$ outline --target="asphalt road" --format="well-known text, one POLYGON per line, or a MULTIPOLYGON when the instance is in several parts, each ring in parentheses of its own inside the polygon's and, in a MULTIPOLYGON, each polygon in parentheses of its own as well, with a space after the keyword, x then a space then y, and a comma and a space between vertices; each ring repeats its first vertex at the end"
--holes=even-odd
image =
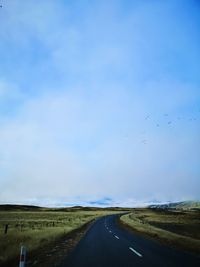
POLYGON ((200 266, 200 258, 194 256, 162 245, 156 242, 132 233, 118 226, 116 222, 117 215, 111 215, 99 219, 93 224, 70 255, 65 260, 61 267, 120 267, 153 266, 183 267, 188 266, 186 267, 200 266))

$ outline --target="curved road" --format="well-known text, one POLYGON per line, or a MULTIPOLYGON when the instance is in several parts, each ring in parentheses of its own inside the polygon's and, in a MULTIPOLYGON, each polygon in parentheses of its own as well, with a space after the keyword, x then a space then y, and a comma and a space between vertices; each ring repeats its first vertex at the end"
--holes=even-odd
POLYGON ((121 267, 152 266, 183 267, 188 266, 186 267, 200 266, 200 258, 191 255, 168 247, 135 234, 130 233, 116 224, 116 219, 118 215, 110 215, 99 219, 93 224, 70 255, 66 259, 61 267, 121 267))

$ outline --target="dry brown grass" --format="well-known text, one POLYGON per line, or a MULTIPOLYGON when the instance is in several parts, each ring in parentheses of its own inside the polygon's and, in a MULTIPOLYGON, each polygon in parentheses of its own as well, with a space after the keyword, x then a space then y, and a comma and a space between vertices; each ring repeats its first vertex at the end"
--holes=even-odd
POLYGON ((70 212, 70 211, 47 211, 1 211, 0 214, 0 266, 6 262, 13 258, 19 257, 20 246, 25 245, 27 249, 29 254, 33 251, 41 248, 49 244, 54 242, 74 230, 79 228, 90 221, 104 215, 118 212, 114 211, 106 211, 102 210, 84 211, 79 210, 70 212), (4 229, 6 224, 10 225, 9 226, 7 234, 4 234, 4 229))

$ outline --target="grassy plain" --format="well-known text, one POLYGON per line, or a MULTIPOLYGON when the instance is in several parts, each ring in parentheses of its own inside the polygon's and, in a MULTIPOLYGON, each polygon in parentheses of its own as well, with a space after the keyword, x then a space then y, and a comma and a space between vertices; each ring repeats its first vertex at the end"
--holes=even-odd
POLYGON ((115 210, 88 209, 84 210, 82 208, 62 209, 31 209, 31 212, 27 209, 22 209, 18 208, 14 210, 4 210, 6 209, 0 211, 0 266, 8 261, 13 258, 19 257, 20 246, 25 245, 29 254, 34 250, 38 250, 43 247, 57 240, 68 233, 74 230, 79 228, 90 221, 104 215, 119 212, 115 210), (8 230, 7 234, 4 233, 6 224, 8 224, 8 230))
POLYGON ((123 224, 128 225, 131 229, 144 235, 158 240, 169 245, 189 251, 198 254, 200 253, 200 231, 199 233, 200 225, 200 211, 185 211, 153 209, 135 209, 129 214, 123 215, 120 220, 123 224))

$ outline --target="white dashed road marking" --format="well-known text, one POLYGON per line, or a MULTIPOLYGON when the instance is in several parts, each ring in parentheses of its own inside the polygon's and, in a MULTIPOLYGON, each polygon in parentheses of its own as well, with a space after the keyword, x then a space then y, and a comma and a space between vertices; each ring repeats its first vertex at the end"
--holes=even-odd
POLYGON ((137 256, 142 257, 142 255, 131 247, 128 248, 137 255, 137 256))
MULTIPOLYGON (((142 254, 141 254, 131 247, 128 248, 139 257, 143 257, 142 254)), ((105 227, 109 232, 110 233, 112 233, 112 231, 108 229, 110 228, 107 226, 106 220, 104 223, 105 227)), ((116 235, 114 235, 115 238, 119 240, 120 238, 116 235)))

